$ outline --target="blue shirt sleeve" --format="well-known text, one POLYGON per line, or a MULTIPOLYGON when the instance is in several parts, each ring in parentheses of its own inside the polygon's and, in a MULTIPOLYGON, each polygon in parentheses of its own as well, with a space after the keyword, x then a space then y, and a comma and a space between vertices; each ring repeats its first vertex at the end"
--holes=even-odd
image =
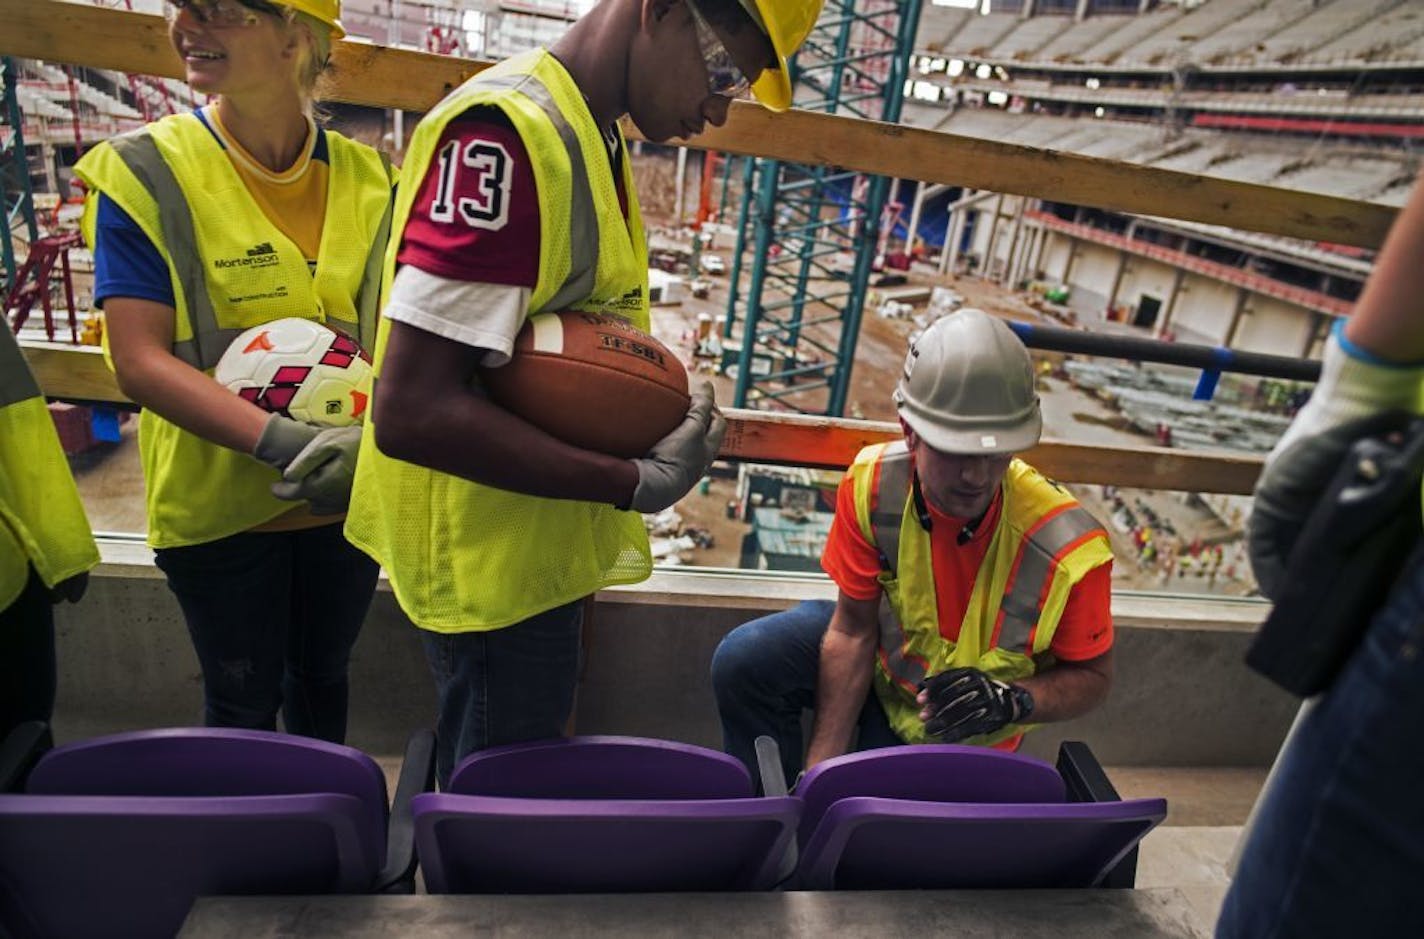
POLYGON ((108 297, 120 297, 144 299, 176 307, 169 270, 161 254, 141 228, 120 206, 105 195, 100 194, 97 213, 94 258, 94 301, 100 308, 108 297))

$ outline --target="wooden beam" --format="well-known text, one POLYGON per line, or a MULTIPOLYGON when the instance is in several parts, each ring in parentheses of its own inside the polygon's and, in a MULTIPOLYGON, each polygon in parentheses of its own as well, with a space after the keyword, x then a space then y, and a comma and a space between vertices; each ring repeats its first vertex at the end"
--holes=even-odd
POLYGON ((814 165, 838 166, 883 175, 1014 194, 1129 213, 1186 219, 1246 231, 1257 231, 1316 241, 1329 241, 1376 248, 1382 241, 1397 210, 1383 205, 1303 192, 905 126, 805 111, 776 114, 752 104, 737 102, 725 127, 710 129, 695 140, 698 147, 814 165))
MULTIPOLYGON (((1078 444, 1046 439, 1023 455, 1025 460, 1059 482, 1106 484, 1140 488, 1240 494, 1250 494, 1261 471, 1262 457, 1223 452, 1203 453, 1151 446, 1125 447, 1078 444)), ((864 445, 901 439, 901 429, 897 423, 865 421, 731 409, 724 409, 730 426, 721 450, 722 457, 755 462, 837 469, 846 467, 864 445)))
MULTIPOLYGON (((170 43, 164 17, 57 0, 0 0, 0 22, 6 25, 0 33, 0 54, 184 80, 186 71, 170 43)), ((334 46, 326 100, 419 111, 427 110, 449 91, 491 63, 391 48, 355 41, 338 41, 334 46)))
MULTIPOLYGON (((132 406, 132 401, 120 391, 115 376, 106 363, 99 348, 91 346, 75 346, 70 344, 22 340, 21 345, 30 367, 46 397, 59 400, 85 402, 98 402, 132 406)), ((1 321, 0 328, 8 328, 1 321)))
MULTIPOLYGON (((1105 447, 1046 440, 1024 457, 1048 476, 1063 482, 1107 484, 1139 488, 1249 494, 1261 469, 1261 458, 1224 453, 1206 454, 1153 447, 1105 447)), ((725 458, 763 463, 842 469, 867 445, 900 439, 899 424, 727 409, 729 429, 720 454, 725 458)), ((120 391, 98 348, 26 341, 21 345, 45 395, 53 399, 133 405, 120 391)))
MULTIPOLYGON (((727 124, 699 136, 691 146, 909 179, 1009 193, 1117 211, 1174 218, 1312 240, 1377 248, 1397 211, 1388 206, 890 124, 805 111, 775 114, 751 103, 734 102, 727 124)), ((0 0, 0 54, 182 78, 181 64, 168 44, 162 17, 50 0, 0 0)), ((337 43, 329 100, 422 111, 489 64, 348 41, 337 43)))

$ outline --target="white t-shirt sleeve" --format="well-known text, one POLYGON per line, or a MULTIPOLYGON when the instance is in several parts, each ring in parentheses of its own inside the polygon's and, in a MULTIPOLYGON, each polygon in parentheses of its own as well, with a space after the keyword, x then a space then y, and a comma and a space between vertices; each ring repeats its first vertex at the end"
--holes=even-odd
POLYGON ((391 319, 484 351, 481 364, 488 367, 497 367, 509 361, 515 338, 527 317, 531 290, 527 287, 465 281, 445 278, 408 264, 400 267, 392 283, 388 302, 383 315, 391 319))

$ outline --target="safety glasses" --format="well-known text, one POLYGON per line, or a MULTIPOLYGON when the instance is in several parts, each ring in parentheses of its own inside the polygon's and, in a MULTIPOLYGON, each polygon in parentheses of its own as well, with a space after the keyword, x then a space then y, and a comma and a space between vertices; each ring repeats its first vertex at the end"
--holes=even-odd
POLYGON ((176 19, 180 11, 186 11, 203 25, 218 28, 244 27, 258 24, 261 13, 281 17, 285 14, 282 8, 257 0, 167 0, 164 7, 166 18, 171 22, 176 19))
POLYGON ((691 0, 686 1, 695 25, 700 51, 707 75, 710 92, 730 98, 740 97, 750 89, 751 82, 743 73, 716 33, 707 22, 691 0))

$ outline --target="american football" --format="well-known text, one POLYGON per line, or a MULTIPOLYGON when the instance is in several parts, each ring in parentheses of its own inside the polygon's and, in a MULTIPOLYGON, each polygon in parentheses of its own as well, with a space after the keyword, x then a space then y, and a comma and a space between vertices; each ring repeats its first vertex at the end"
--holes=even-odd
POLYGON ((641 457, 684 418, 690 403, 686 371, 677 357, 658 340, 614 316, 581 312, 539 313, 529 317, 515 341, 512 359, 503 366, 480 369, 480 379, 496 403, 559 439, 579 447, 626 458, 641 457))

